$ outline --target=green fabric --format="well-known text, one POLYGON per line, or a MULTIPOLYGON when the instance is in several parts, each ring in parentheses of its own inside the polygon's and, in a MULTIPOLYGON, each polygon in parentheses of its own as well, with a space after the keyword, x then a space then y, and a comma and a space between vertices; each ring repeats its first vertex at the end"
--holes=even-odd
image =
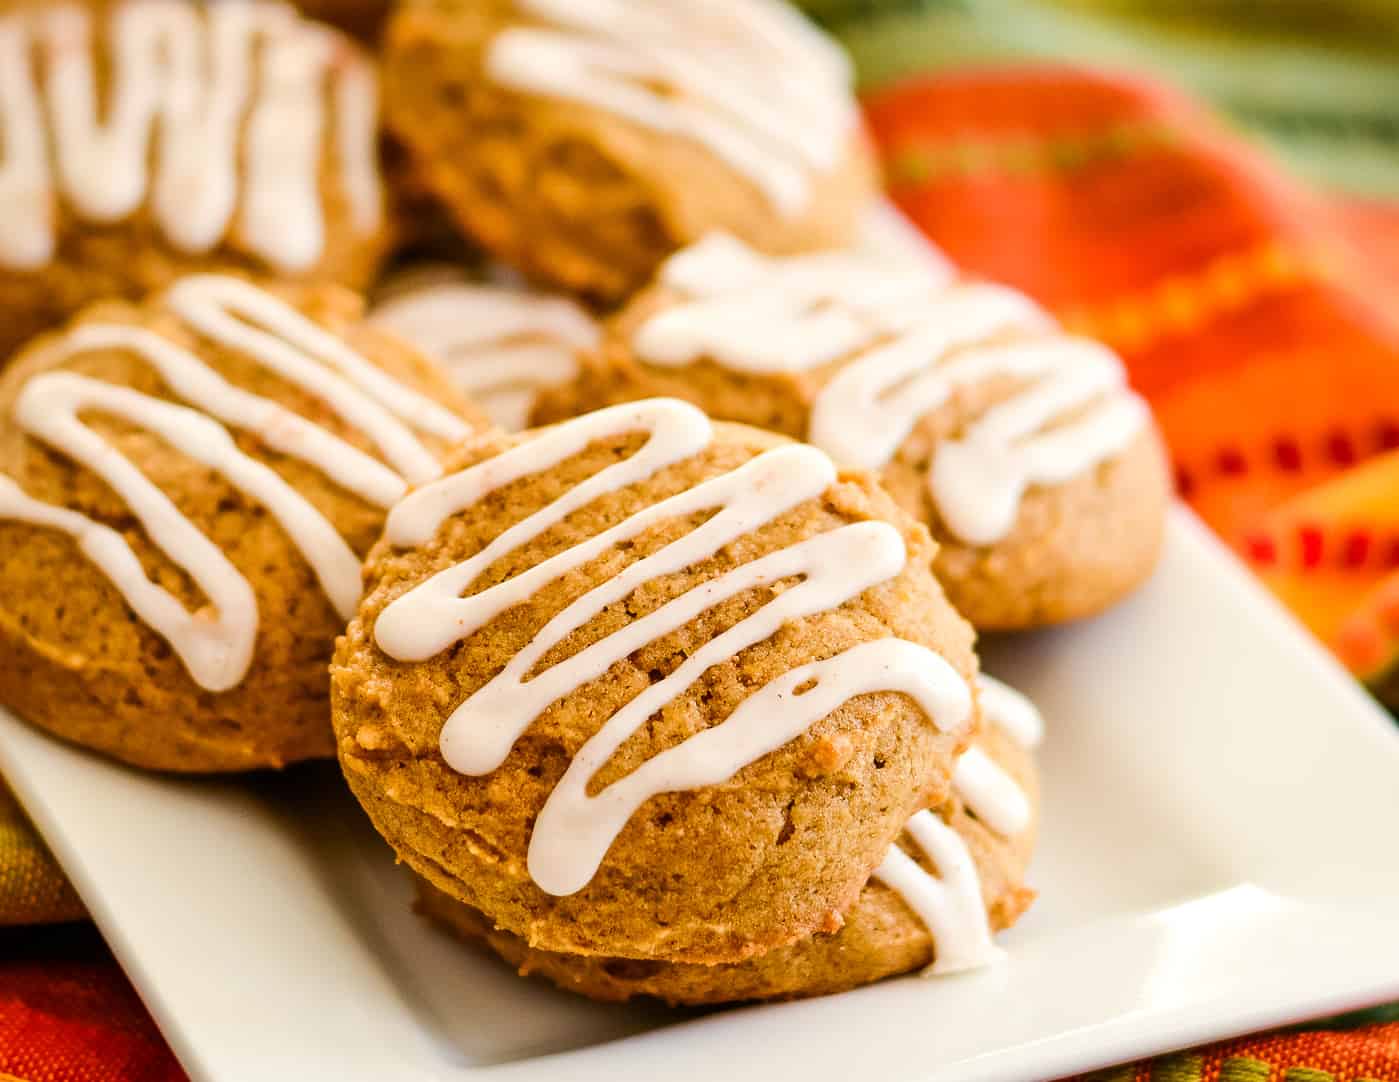
POLYGON ((1301 1031, 1321 1029, 1349 1029, 1365 1026, 1399 1022, 1399 1002, 1351 1012, 1318 1022, 1309 1022, 1290 1027, 1292 1031, 1301 1031))
POLYGON ((849 45, 865 87, 962 65, 1034 60, 1072 62, 1163 77, 1212 101, 1241 128, 1268 138, 1291 162, 1294 169, 1315 182, 1357 194, 1399 198, 1399 0, 803 0, 808 11, 849 45))

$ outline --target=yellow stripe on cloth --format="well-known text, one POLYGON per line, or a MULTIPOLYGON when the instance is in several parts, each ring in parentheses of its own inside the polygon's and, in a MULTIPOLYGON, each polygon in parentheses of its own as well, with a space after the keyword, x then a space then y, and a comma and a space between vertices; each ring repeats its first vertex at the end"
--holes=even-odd
POLYGON ((4 784, 0 782, 0 925, 53 923, 85 919, 85 910, 55 861, 4 784))
POLYGON ((1071 332, 1101 339, 1120 349, 1132 351, 1153 347, 1168 337, 1199 332, 1216 318, 1245 309, 1262 298, 1289 290, 1301 284, 1335 277, 1337 259, 1320 252, 1301 252, 1281 243, 1269 242, 1243 251, 1221 255, 1194 274, 1169 277, 1150 289, 1091 307, 1070 309, 1058 314, 1071 332))
POLYGON ((910 140, 890 147, 886 152, 886 176, 891 188, 928 185, 946 179, 961 179, 990 174, 1017 176, 1064 174, 1176 145, 1178 129, 1161 121, 1115 124, 1099 129, 1048 134, 1020 133, 991 136, 910 140))

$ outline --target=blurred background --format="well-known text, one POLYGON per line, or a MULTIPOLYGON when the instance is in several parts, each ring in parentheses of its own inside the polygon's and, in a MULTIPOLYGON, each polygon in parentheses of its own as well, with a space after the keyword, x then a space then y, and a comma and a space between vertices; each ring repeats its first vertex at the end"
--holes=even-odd
POLYGON ((1269 140, 1302 177, 1357 193, 1399 196, 1399 0, 803 0, 806 11, 847 42, 866 86, 961 63, 1045 60, 1104 65, 1152 73, 1205 97, 1236 124, 1269 140))

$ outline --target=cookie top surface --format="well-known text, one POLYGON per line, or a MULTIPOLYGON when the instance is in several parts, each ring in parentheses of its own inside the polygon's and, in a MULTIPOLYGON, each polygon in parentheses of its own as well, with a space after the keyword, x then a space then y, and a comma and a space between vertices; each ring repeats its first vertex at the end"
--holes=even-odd
MULTIPOLYGON (((300 287, 281 297, 239 278, 196 275, 146 305, 100 304, 22 352, 0 382, 0 554, 6 568, 3 609, 14 641, 11 662, 42 658, 81 680, 110 680, 112 689, 72 708, 86 718, 127 694, 131 714, 159 699, 163 709, 194 720, 206 715, 239 729, 253 720, 245 715, 277 687, 313 687, 335 634, 359 603, 361 559, 377 536, 388 508, 413 484, 439 476, 439 454, 472 431, 474 412, 436 368, 414 352, 359 323, 359 299, 332 287, 300 287)), ((26 699, 23 712, 42 721, 58 711, 15 687, 26 699)), ((212 770, 222 763, 173 756, 159 766, 212 770)), ((153 734, 183 721, 177 715, 146 719, 153 734)), ((262 761, 283 761, 271 736, 262 761)), ((142 747, 127 757, 159 757, 160 749, 142 747)))
POLYGON ((22 3, 0 18, 0 224, 0 273, 39 273, 62 256, 68 232, 132 222, 148 223, 165 247, 194 259, 223 249, 279 273, 304 273, 322 266, 330 232, 368 237, 382 230, 384 211, 377 157, 377 79, 372 62, 356 45, 333 30, 302 19, 290 6, 265 0, 203 4, 169 0, 118 0, 112 3, 61 0, 57 3, 22 3))
POLYGON ((586 309, 565 296, 530 291, 526 288, 470 280, 465 274, 448 270, 436 274, 424 269, 388 291, 388 296, 372 310, 370 321, 409 342, 442 364, 460 386, 504 429, 515 432, 526 427, 540 390, 567 382, 576 375, 579 353, 596 347, 602 337, 597 323, 586 309))
POLYGON ((339 650, 333 670, 334 717, 347 778, 388 840, 414 868, 517 934, 546 949, 697 961, 737 960, 837 922, 912 811, 946 792, 970 723, 971 633, 947 603, 929 569, 932 541, 864 475, 840 475, 821 452, 752 429, 716 424, 680 401, 653 401, 612 409, 519 437, 492 436, 467 448, 462 471, 418 490, 396 509, 368 567, 369 593, 339 650))
POLYGON ((857 216, 875 191, 871 162, 850 86, 850 69, 841 51, 788 5, 770 0, 730 0, 696 5, 673 0, 637 6, 600 0, 465 4, 455 0, 415 0, 397 9, 386 43, 386 115, 389 126, 410 150, 419 177, 483 248, 545 280, 603 299, 619 298, 643 282, 661 258, 713 228, 732 229, 766 250, 788 251, 841 242, 852 234, 857 216))
POLYGON ((787 5, 766 0, 723 0, 699 5, 679 0, 662 0, 640 7, 607 0, 514 0, 516 20, 499 27, 483 46, 486 77, 507 88, 607 113, 640 126, 699 143, 751 181, 777 215, 800 215, 811 199, 811 174, 836 169, 859 122, 849 89, 853 75, 843 53, 787 5))
MULTIPOLYGON (((1121 360, 1097 343, 1067 335, 1028 297, 1005 287, 959 279, 949 266, 891 264, 862 252, 838 250, 781 258, 763 256, 731 236, 716 233, 664 262, 654 283, 612 320, 605 349, 581 374, 574 391, 546 397, 542 413, 583 411, 608 401, 659 394, 683 396, 717 417, 769 427, 820 446, 841 464, 878 471, 897 500, 928 524, 946 549, 943 571, 960 608, 960 583, 982 577, 1011 604, 1018 592, 1087 580, 1112 597, 1151 564, 1168 494, 1148 407, 1128 388, 1121 360), (1097 534, 1114 533, 1128 573, 1113 577, 1114 543, 1096 544, 1097 534), (1025 569, 998 582, 984 554, 993 551, 1000 566, 1025 569), (1083 521, 1092 528, 1058 539, 1059 524, 1083 521)), ((975 623, 994 626, 1002 621, 983 618, 996 599, 964 609, 975 623)))
POLYGON ((1020 498, 1029 486, 1057 484, 1122 451, 1150 422, 1145 402, 1127 389, 1122 362, 1097 343, 1063 336, 1044 312, 1024 295, 1000 286, 958 281, 950 270, 941 278, 930 267, 888 269, 860 254, 836 253, 767 260, 732 238, 716 235, 667 261, 658 279, 664 297, 640 300, 631 314, 621 316, 617 328, 638 359, 650 365, 677 369, 707 361, 739 377, 796 376, 807 410, 805 437, 847 465, 871 470, 886 466, 917 427, 940 410, 961 413, 959 429, 941 441, 926 480, 931 497, 953 537, 974 545, 994 544, 1013 529, 1020 498))

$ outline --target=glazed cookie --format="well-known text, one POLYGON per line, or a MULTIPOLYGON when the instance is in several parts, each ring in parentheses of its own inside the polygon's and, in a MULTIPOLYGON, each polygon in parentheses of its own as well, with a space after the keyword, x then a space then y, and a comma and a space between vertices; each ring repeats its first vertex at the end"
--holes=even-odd
POLYGON ((839 475, 823 452, 755 429, 712 423, 692 405, 661 399, 609 409, 542 431, 484 436, 467 447, 455 473, 417 490, 395 508, 366 569, 368 593, 332 665, 333 718, 346 777, 381 834, 414 870, 537 949, 707 964, 737 961, 824 930, 835 930, 913 810, 946 800, 956 757, 967 744, 973 721, 971 628, 951 609, 931 571, 932 541, 866 474, 839 475))
POLYGON ((714 229, 727 229, 765 251, 790 252, 848 242, 874 190, 874 171, 849 88, 850 72, 842 52, 779 0, 655 0, 642 6, 607 0, 407 0, 393 14, 386 35, 385 92, 387 124, 417 163, 422 181, 484 249, 532 275, 598 299, 618 299, 644 282, 664 257, 714 229))
POLYGON ((17 345, 97 299, 141 296, 191 271, 232 270, 367 285, 389 243, 377 155, 377 78, 373 65, 357 46, 331 29, 303 20, 290 7, 261 0, 202 4, 177 0, 61 0, 56 4, 29 0, 0 9, 0 309, 0 363, 17 345))
POLYGON ((575 383, 542 396, 535 419, 544 422, 623 401, 666 395, 688 399, 716 418, 756 425, 808 440, 845 465, 876 470, 896 501, 929 525, 940 546, 936 567, 955 605, 975 626, 1014 630, 1094 614, 1129 592, 1154 567, 1169 494, 1164 458, 1145 403, 1127 389, 1121 362, 1101 345, 1067 336, 1031 300, 1007 288, 958 279, 950 268, 889 264, 849 250, 770 260, 731 237, 717 233, 665 262, 656 282, 611 321, 604 350, 586 360, 575 383))
POLYGON ((439 452, 470 434, 472 411, 437 368, 399 342, 361 324, 359 298, 334 286, 294 287, 274 294, 227 276, 193 276, 141 307, 114 301, 87 309, 70 326, 23 349, 0 380, 0 700, 43 729, 137 765, 183 772, 247 769, 333 754, 326 670, 334 639, 359 604, 361 559, 381 532, 386 511, 408 488, 439 476, 439 452))
POLYGON ((471 281, 464 273, 446 268, 407 273, 409 280, 392 285, 386 299, 372 310, 371 322, 404 339, 444 365, 496 423, 513 432, 526 427, 540 391, 572 381, 577 373, 579 352, 597 347, 600 337, 599 327, 586 309, 564 297, 530 292, 525 289, 471 281))
POLYGON ((1023 883, 1034 840, 1039 790, 1025 741, 1038 741, 1038 716, 1033 707, 1004 685, 987 682, 980 695, 986 727, 957 765, 953 798, 937 812, 918 812, 860 896, 839 932, 818 934, 741 963, 708 966, 564 954, 530 949, 521 938, 495 928, 479 913, 417 876, 420 912, 468 940, 483 942, 523 974, 539 974, 567 990, 610 1002, 648 995, 676 1004, 705 1004, 829 994, 919 968, 938 975, 973 968, 993 961, 999 952, 990 936, 1012 925, 1034 898, 1023 883))

